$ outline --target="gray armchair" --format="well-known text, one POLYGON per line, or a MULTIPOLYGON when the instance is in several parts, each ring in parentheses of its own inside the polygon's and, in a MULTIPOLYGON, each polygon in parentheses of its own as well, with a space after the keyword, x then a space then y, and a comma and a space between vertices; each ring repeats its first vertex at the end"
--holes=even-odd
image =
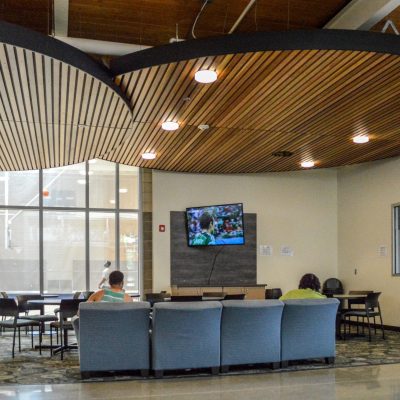
POLYGON ((147 376, 150 366, 149 347, 149 338, 150 304, 146 302, 120 303, 100 303, 81 303, 79 310, 79 345, 80 369, 83 378, 89 376, 90 372, 103 371, 140 370, 143 376, 147 376))

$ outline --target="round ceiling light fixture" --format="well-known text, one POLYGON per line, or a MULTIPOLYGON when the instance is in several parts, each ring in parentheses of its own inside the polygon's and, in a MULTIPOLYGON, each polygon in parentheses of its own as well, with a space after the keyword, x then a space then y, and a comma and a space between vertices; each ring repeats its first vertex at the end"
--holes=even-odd
POLYGON ((174 121, 164 121, 161 126, 163 130, 172 131, 177 130, 179 127, 179 123, 174 121))
POLYGON ((301 166, 304 168, 311 168, 315 166, 315 162, 313 161, 303 161, 302 163, 301 161, 301 166))
POLYGON ((211 83, 217 80, 217 75, 216 71, 208 70, 200 70, 195 73, 195 80, 200 83, 211 83))
POLYGON ((152 160, 156 158, 156 154, 152 152, 146 152, 141 155, 143 159, 148 160, 152 160))
POLYGON ((361 144, 369 142, 369 138, 368 135, 358 135, 352 138, 353 142, 357 144, 361 144))

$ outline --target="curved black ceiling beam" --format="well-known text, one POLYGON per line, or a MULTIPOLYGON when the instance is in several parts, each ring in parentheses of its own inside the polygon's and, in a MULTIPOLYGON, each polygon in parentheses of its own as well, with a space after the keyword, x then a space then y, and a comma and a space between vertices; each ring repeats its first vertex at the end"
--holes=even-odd
POLYGON ((202 57, 251 52, 285 50, 341 50, 364 51, 400 55, 400 37, 393 35, 371 32, 344 30, 294 30, 281 32, 260 32, 230 35, 185 41, 156 47, 129 54, 112 60, 110 68, 113 75, 115 76, 152 66, 202 57))
POLYGON ((130 134, 132 127, 132 112, 126 98, 115 83, 109 71, 81 51, 62 42, 36 32, 5 22, 0 22, 0 170, 25 170, 50 168, 73 164, 99 157, 120 146, 130 134))
POLYGON ((48 56, 61 61, 79 69, 93 76, 109 86, 120 95, 120 88, 114 84, 112 75, 106 67, 98 63, 85 53, 76 48, 56 39, 17 25, 12 24, 4 21, 0 21, 0 42, 23 48, 38 53, 48 56))

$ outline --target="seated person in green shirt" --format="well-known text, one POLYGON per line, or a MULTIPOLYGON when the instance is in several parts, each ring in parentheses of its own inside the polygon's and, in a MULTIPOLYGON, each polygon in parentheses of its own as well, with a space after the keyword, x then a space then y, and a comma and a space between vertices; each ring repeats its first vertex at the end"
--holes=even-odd
POLYGON ((319 299, 327 297, 319 292, 321 287, 320 281, 319 281, 318 277, 311 273, 309 274, 305 274, 301 279, 299 285, 299 289, 292 290, 280 297, 280 300, 299 299, 319 299))
MULTIPOLYGON (((134 300, 123 290, 124 280, 124 274, 119 271, 112 271, 109 276, 109 283, 110 287, 102 289, 92 294, 86 302, 109 302, 116 303, 131 302, 134 300)), ((79 344, 79 310, 78 314, 71 319, 75 332, 79 344)))

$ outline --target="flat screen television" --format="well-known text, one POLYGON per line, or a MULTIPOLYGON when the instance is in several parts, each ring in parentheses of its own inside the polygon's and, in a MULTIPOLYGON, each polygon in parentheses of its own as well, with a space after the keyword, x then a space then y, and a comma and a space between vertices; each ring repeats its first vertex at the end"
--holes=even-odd
POLYGON ((189 246, 205 246, 228 245, 242 245, 245 243, 243 217, 243 203, 230 204, 209 206, 186 208, 187 240, 189 246))

